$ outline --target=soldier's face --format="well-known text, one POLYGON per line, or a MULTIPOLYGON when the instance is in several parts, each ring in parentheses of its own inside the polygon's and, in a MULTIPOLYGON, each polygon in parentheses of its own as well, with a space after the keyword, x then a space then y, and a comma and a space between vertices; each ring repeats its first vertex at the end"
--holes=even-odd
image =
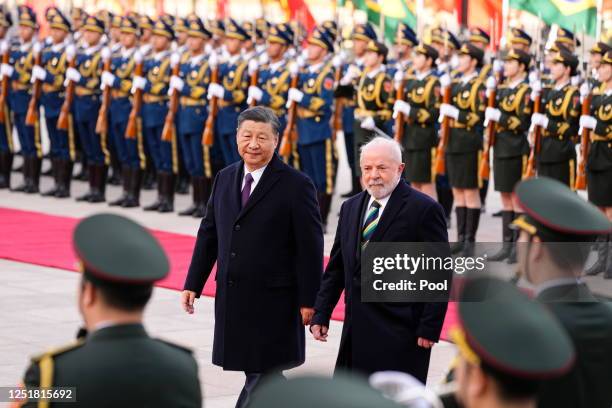
POLYGON ((420 53, 416 53, 413 58, 413 66, 415 70, 420 71, 424 70, 426 68, 426 64, 427 58, 426 56, 420 53))
POLYGON ((606 63, 604 64, 600 64, 599 68, 598 69, 599 80, 604 83, 609 82, 612 78, 612 64, 606 63))
POLYGON ((141 41, 143 44, 147 44, 151 39, 152 35, 152 30, 150 29, 143 29, 142 32, 141 41))
POLYGON ((188 35, 186 31, 179 31, 177 37, 177 42, 179 46, 185 44, 188 38, 188 35))
POLYGON ((238 39, 234 38, 227 37, 226 39, 225 37, 225 46, 227 50, 230 54, 234 55, 240 52, 242 41, 238 39))
POLYGON ((120 41, 120 37, 121 33, 119 28, 115 27, 114 27, 110 29, 110 34, 112 41, 116 42, 120 41))
POLYGON ((84 37, 85 42, 90 46, 92 46, 97 45, 101 38, 101 33, 95 31, 85 30, 83 35, 84 37))
POLYGON ((282 56, 284 53, 286 49, 282 44, 273 42, 269 42, 268 44, 267 53, 270 59, 276 59, 282 56))
POLYGON ((21 39, 23 42, 27 42, 31 41, 34 34, 34 29, 31 27, 21 25, 19 28, 19 35, 21 39))
POLYGON ((52 28, 50 31, 51 37, 53 41, 54 44, 58 44, 64 41, 65 37, 66 39, 67 32, 63 30, 56 28, 52 28))
POLYGON ((492 384, 487 384, 487 380, 481 368, 468 363, 463 357, 459 357, 459 361, 455 369, 455 375, 457 382, 457 389, 456 394, 457 398, 462 405, 467 407, 480 406, 484 397, 486 390, 492 388, 492 384))
POLYGON ((205 42, 203 38, 190 36, 187 39, 187 45, 190 51, 199 53, 199 52, 203 51, 204 46, 204 42, 205 42))
POLYGON ((529 46, 523 43, 515 42, 511 42, 511 46, 512 48, 524 51, 528 53, 529 51, 529 46))
POLYGON ((156 52, 162 51, 166 49, 170 43, 168 38, 162 35, 160 35, 154 34, 152 40, 153 47, 156 52))
POLYGON ((554 62, 551 66, 551 75, 552 79, 556 81, 560 79, 565 75, 566 71, 568 72, 570 67, 566 67, 563 63, 558 62, 554 62))
POLYGON ((124 47, 128 49, 133 47, 136 45, 137 39, 136 35, 131 33, 122 33, 121 38, 121 43, 124 47))
POLYGON ((376 146, 368 149, 361 154, 360 163, 362 174, 362 181, 369 194, 377 199, 385 198, 392 193, 404 169, 404 164, 393 159, 388 146, 376 146))
POLYGON ((518 61, 514 60, 508 60, 504 62, 504 76, 507 77, 511 78, 517 75, 519 70, 519 65, 518 61))
POLYGON ((308 60, 311 61, 317 61, 323 57, 324 55, 325 50, 321 47, 315 44, 309 44, 308 47, 307 51, 308 55, 308 60))
POLYGON ((279 140, 278 134, 274 132, 273 126, 269 123, 258 122, 250 120, 246 120, 241 125, 237 133, 237 144, 239 153, 249 170, 255 170, 269 163, 273 156, 279 140))
POLYGON ((367 43, 366 41, 360 39, 357 39, 353 40, 353 50, 356 56, 358 57, 362 57, 366 51, 367 43))
POLYGON ((364 59, 364 66, 367 68, 374 68, 380 63, 378 62, 382 62, 382 56, 380 56, 375 52, 371 51, 367 51, 365 54, 364 59))
POLYGON ((459 64, 457 68, 459 72, 464 73, 469 72, 472 66, 472 58, 468 55, 464 54, 460 54, 458 60, 459 64))

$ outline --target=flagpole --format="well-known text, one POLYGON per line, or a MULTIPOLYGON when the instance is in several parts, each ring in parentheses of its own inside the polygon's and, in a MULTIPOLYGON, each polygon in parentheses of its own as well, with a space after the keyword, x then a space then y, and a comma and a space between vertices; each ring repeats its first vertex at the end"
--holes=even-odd
POLYGON ((603 22, 603 0, 597 0, 597 14, 596 19, 597 17, 596 26, 596 41, 600 41, 603 27, 602 28, 603 22))
POLYGON ((500 38, 505 36, 508 32, 509 10, 509 0, 503 0, 502 3, 502 29, 500 38))
POLYGON ((425 9, 424 4, 424 0, 416 0, 416 10, 418 11, 416 14, 416 27, 419 41, 422 41, 423 37, 424 26, 423 25, 423 19, 418 16, 419 12, 423 13, 425 9))

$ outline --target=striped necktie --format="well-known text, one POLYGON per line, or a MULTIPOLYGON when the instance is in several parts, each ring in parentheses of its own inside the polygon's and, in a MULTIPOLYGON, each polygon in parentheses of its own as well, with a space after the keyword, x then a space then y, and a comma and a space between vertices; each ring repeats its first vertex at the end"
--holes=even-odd
POLYGON ((381 206, 379 202, 375 200, 371 204, 367 214, 366 218, 362 232, 362 249, 364 249, 368 243, 376 228, 378 223, 379 214, 379 210, 381 206))

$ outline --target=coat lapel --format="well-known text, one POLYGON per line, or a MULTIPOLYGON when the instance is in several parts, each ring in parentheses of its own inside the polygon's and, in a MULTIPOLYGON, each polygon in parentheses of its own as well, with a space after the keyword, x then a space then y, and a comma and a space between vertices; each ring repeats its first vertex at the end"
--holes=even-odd
POLYGON ((348 246, 356 256, 357 262, 360 262, 361 254, 361 244, 362 222, 366 211, 366 207, 370 197, 368 193, 364 191, 359 199, 354 201, 356 202, 352 207, 349 216, 349 225, 354 226, 356 230, 350 230, 351 233, 349 237, 348 246))
POLYGON ((388 228, 391 226, 398 212, 401 210, 405 203, 404 199, 411 191, 409 186, 402 180, 400 181, 392 193, 379 220, 378 224, 372 235, 370 241, 384 241, 383 237, 388 228))
MULTIPOLYGON (((283 169, 283 164, 275 154, 272 159, 264 171, 261 178, 255 188, 252 192, 245 206, 240 211, 238 215, 237 220, 241 218, 253 208, 280 179, 283 169)), ((243 174, 243 166, 239 172, 240 174, 238 181, 238 187, 236 191, 237 195, 237 200, 239 207, 241 204, 241 190, 243 174)))

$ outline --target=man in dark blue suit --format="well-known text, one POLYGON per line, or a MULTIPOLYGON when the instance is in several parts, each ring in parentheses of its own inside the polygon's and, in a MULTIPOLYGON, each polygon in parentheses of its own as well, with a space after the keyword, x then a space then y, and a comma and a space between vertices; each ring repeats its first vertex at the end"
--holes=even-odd
POLYGON ((194 298, 199 297, 215 262, 217 263, 213 363, 227 370, 245 371, 246 381, 236 406, 241 407, 246 404, 253 389, 264 374, 280 376, 282 370, 302 365, 305 359, 305 337, 303 325, 310 324, 323 266, 323 234, 314 185, 308 177, 284 164, 275 153, 279 137, 279 122, 273 111, 262 106, 249 109, 241 113, 238 120, 237 146, 242 159, 220 171, 215 180, 205 216, 202 220, 182 297, 183 308, 190 314, 194 312, 194 298))
POLYGON ((413 189, 401 179, 404 166, 399 145, 391 139, 377 137, 362 147, 360 162, 363 186, 367 189, 342 204, 335 240, 315 305, 315 314, 311 328, 314 338, 326 342, 331 313, 344 289, 346 307, 345 318, 336 368, 356 371, 368 374, 378 371, 390 370, 407 372, 424 383, 427 377, 431 347, 438 341, 448 303, 361 303, 361 249, 369 242, 448 242, 444 213, 440 205, 428 196, 413 189))

